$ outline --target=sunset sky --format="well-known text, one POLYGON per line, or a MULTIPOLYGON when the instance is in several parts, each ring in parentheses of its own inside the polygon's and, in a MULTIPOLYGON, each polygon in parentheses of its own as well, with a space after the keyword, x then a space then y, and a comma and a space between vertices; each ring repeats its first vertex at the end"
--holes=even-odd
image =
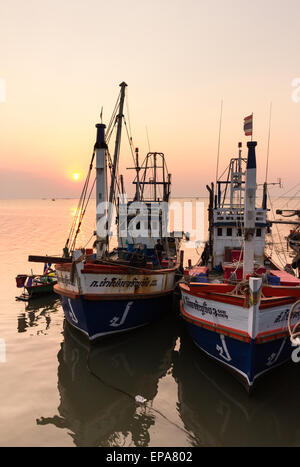
MULTIPOLYGON (((254 112, 254 138, 257 142, 258 182, 264 182, 267 148, 269 108, 272 101, 269 181, 283 180, 283 193, 298 182, 298 163, 300 154, 300 0, 150 0, 107 1, 99 0, 6 0, 2 0, 0 20, 0 78, 6 87, 0 94, 0 198, 78 197, 81 191, 82 177, 72 178, 73 173, 86 174, 95 141, 96 128, 102 105, 104 124, 109 121, 122 81, 127 83, 130 120, 134 144, 140 148, 140 154, 145 155, 148 150, 146 126, 148 130, 151 151, 164 152, 173 178, 173 196, 200 196, 206 194, 205 185, 215 179, 221 99, 223 104, 220 162, 220 172, 227 164, 228 158, 235 155, 238 141, 242 141, 245 149, 247 139, 243 133, 243 118, 254 112)), ((119 172, 125 173, 132 161, 124 132, 119 172)), ((126 181, 133 174, 126 172, 126 181)))

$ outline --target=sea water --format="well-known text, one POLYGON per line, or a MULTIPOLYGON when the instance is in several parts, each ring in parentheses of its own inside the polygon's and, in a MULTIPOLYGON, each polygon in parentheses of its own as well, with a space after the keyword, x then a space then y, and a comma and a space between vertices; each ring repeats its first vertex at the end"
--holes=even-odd
MULTIPOLYGON (((0 316, 0 446, 242 446, 298 446, 300 442, 300 411, 298 382, 300 374, 300 365, 292 362, 265 376, 259 381, 255 392, 249 397, 238 381, 197 349, 187 335, 184 322, 180 319, 178 298, 174 298, 172 310, 155 323, 144 328, 104 340, 92 347, 66 324, 59 299, 56 295, 35 299, 28 303, 15 300, 22 290, 16 288, 15 275, 23 273, 42 273, 43 264, 27 263, 28 254, 46 255, 61 254, 76 210, 77 200, 0 200, 0 269, 1 273, 0 316)), ((84 246, 89 241, 94 228, 94 200, 91 201, 78 241, 78 246, 84 246)), ((184 242, 185 262, 190 258, 194 264, 198 260, 201 249, 188 249, 184 242)), ((278 231, 274 229, 273 240, 278 252, 284 245, 274 239, 278 231)), ((205 206, 205 233, 207 229, 207 200, 203 199, 205 206)), ((285 226, 285 235, 290 227, 285 226)))

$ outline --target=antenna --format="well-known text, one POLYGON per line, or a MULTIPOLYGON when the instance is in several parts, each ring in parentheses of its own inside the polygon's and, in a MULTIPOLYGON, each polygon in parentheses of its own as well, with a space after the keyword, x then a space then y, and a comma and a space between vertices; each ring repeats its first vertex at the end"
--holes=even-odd
POLYGON ((146 127, 146 132, 147 138, 148 148, 148 152, 151 152, 149 138, 147 126, 146 127))
POLYGON ((265 178, 265 182, 267 183, 268 171, 269 160, 269 156, 270 138, 271 125, 272 107, 272 102, 270 103, 269 118, 269 125, 268 136, 267 153, 266 170, 265 178))
POLYGON ((218 142, 217 159, 216 176, 216 186, 217 184, 218 177, 219 161, 220 146, 221 132, 222 119, 223 107, 223 100, 221 100, 221 107, 220 114, 219 129, 218 142))
POLYGON ((102 105, 100 115, 101 125, 103 123, 102 119, 103 111, 103 107, 102 105))

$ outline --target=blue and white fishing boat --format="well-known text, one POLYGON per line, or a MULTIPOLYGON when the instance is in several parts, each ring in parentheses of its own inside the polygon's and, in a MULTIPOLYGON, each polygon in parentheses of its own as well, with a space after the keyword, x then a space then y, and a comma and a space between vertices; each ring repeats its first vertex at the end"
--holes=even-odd
POLYGON ((300 279, 277 267, 265 253, 265 240, 270 224, 267 219, 267 188, 265 182, 262 205, 258 208, 256 196, 256 142, 248 141, 248 158, 242 158, 241 142, 239 145, 239 156, 231 159, 225 178, 217 180, 216 192, 213 184, 208 188, 210 193, 209 214, 209 239, 205 246, 200 264, 185 270, 185 282, 180 285, 182 298, 181 315, 187 324, 189 333, 195 344, 208 355, 223 365, 242 381, 249 392, 259 377, 281 364, 291 360, 292 348, 288 328, 288 316, 292 327, 297 320, 298 313, 289 315, 290 307, 300 296, 300 279))
MULTIPOLYGON (((163 152, 148 153, 143 163, 139 164, 138 149, 134 155, 136 176, 134 181, 135 187, 134 200, 128 201, 124 192, 123 177, 118 178, 118 169, 126 83, 122 82, 116 110, 111 120, 116 127, 116 136, 113 159, 109 156, 108 135, 112 135, 112 127, 108 128, 102 123, 96 125, 97 136, 89 172, 77 210, 78 215, 71 230, 73 237, 68 238, 64 251, 64 257, 51 259, 56 265, 57 284, 53 289, 60 296, 66 319, 69 323, 87 336, 90 340, 140 327, 152 322, 168 309, 177 278, 179 239, 167 235, 166 230, 171 183, 171 176, 168 172, 163 152), (94 249, 76 249, 76 238, 79 231, 88 199, 88 183, 94 161, 96 172, 96 225, 94 249), (117 207, 117 232, 118 244, 116 248, 110 249, 110 235, 113 217, 112 205, 117 207), (107 181, 110 174, 110 187, 107 181)), ((30 257, 33 261, 39 258, 30 257)))

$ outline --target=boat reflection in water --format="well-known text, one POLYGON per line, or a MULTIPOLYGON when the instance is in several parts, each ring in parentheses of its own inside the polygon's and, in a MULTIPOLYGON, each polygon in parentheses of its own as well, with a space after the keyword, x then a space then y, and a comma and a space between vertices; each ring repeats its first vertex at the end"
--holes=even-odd
MULTIPOLYGON (((19 333, 27 332, 30 328, 31 329, 35 327, 38 334, 46 331, 50 328, 51 320, 51 316, 53 312, 57 312, 60 308, 60 302, 59 298, 55 295, 46 296, 37 298, 33 301, 28 302, 25 306, 24 311, 18 315, 18 320, 17 329, 19 333)), ((19 303, 25 303, 24 301, 19 303)))
POLYGON ((106 338, 96 346, 89 346, 88 341, 66 323, 64 329, 64 340, 58 353, 58 387, 60 394, 60 402, 57 415, 47 418, 42 417, 36 421, 40 425, 52 424, 59 428, 66 428, 70 431, 75 445, 80 446, 147 446, 150 440, 149 429, 155 422, 155 412, 151 410, 151 404, 157 393, 159 379, 166 374, 171 365, 172 353, 176 340, 176 319, 167 312, 166 317, 146 327, 127 334, 106 338), (147 400, 147 406, 138 404, 134 399, 139 394, 147 400))
POLYGON ((300 377, 300 364, 291 363, 283 367, 279 367, 265 377, 262 381, 257 383, 256 392, 250 396, 242 388, 223 367, 218 366, 198 349, 183 330, 180 350, 173 353, 174 359, 173 375, 178 385, 179 412, 187 430, 194 435, 195 445, 226 446, 299 446, 300 440, 300 428, 299 424, 300 410, 298 381, 300 377))

